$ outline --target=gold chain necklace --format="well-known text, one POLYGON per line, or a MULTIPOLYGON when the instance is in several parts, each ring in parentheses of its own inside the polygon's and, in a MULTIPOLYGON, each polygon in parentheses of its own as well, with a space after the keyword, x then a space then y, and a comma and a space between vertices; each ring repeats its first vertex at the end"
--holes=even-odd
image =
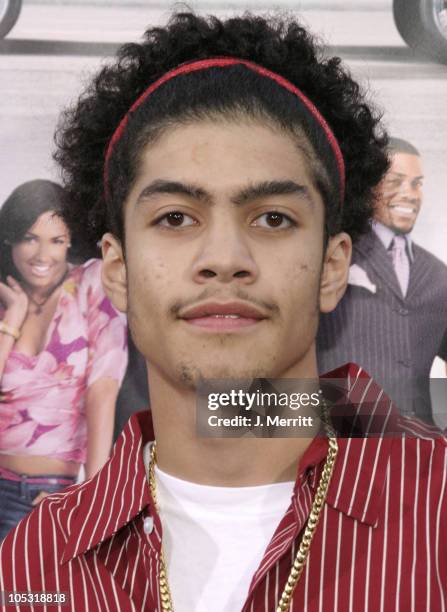
MULTIPOLYGON (((311 543, 317 527, 326 498, 338 451, 338 445, 335 432, 330 423, 326 404, 322 405, 322 417, 329 443, 329 449, 309 515, 301 541, 284 589, 275 612, 288 612, 293 593, 304 568, 309 552, 311 543)), ((173 605, 167 575, 164 553, 162 547, 160 557, 159 583, 162 612, 173 612, 173 605)), ((154 468, 156 463, 156 442, 154 441, 151 448, 149 468, 149 484, 152 497, 156 508, 159 513, 156 492, 156 485, 154 468)))

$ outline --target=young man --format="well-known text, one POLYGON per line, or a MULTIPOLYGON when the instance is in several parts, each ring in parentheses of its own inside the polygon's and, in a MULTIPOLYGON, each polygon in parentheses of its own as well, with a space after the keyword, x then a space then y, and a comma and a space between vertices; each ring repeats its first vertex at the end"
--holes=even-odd
MULTIPOLYGON (((180 13, 165 28, 149 29, 142 44, 124 47, 117 64, 105 68, 61 127, 58 156, 73 200, 67 214, 74 231, 89 232, 93 241, 103 235, 104 284, 115 306, 128 313, 133 339, 147 360, 152 412, 133 415, 118 441, 108 464, 90 481, 47 499, 6 539, 0 551, 2 591, 63 591, 73 610, 225 611, 442 609, 446 603, 447 560, 441 537, 446 527, 445 440, 406 438, 335 439, 322 436, 274 438, 200 438, 196 432, 197 387, 210 379, 311 379, 317 377, 315 340, 320 312, 333 310, 346 287, 352 240, 368 225, 373 191, 386 170, 385 140, 378 132, 378 121, 337 59, 321 60, 309 34, 296 23, 247 16, 221 21, 180 13)), ((349 379, 351 396, 376 405, 387 401, 376 384, 356 365, 336 373, 349 379)))
POLYGON ((423 168, 418 150, 406 140, 392 138, 388 146, 392 164, 381 186, 371 231, 360 238, 354 246, 348 289, 335 310, 321 317, 317 346, 317 354, 320 371, 325 372, 349 361, 360 363, 381 385, 402 412, 432 422, 429 382, 431 366, 436 355, 447 361, 447 266, 433 255, 413 242, 411 235, 422 205, 423 193, 423 168))

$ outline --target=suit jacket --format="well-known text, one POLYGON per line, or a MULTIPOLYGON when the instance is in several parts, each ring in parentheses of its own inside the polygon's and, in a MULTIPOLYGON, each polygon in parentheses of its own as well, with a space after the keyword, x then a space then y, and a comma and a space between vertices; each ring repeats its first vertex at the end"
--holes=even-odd
POLYGON ((447 266, 428 251, 413 243, 413 261, 410 267, 410 275, 407 295, 403 296, 393 267, 391 254, 372 230, 354 245, 352 262, 366 272, 368 279, 359 285, 349 284, 345 295, 332 313, 322 315, 317 340, 317 353, 320 372, 325 372, 348 362, 358 363, 380 384, 404 414, 413 414, 431 421, 429 375, 433 360, 437 355, 447 361, 447 266))

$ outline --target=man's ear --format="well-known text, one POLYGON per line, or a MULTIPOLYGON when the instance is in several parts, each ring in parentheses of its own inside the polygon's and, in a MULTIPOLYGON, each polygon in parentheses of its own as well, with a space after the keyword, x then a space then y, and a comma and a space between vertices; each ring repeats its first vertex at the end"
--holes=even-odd
POLYGON ((122 312, 127 312, 127 276, 123 249, 120 241, 112 233, 107 233, 102 236, 101 247, 103 260, 102 273, 102 282, 107 295, 116 309, 122 312))
POLYGON ((343 232, 330 238, 327 245, 321 278, 320 289, 320 311, 324 313, 333 311, 344 294, 347 286, 352 250, 352 242, 350 237, 347 233, 343 232))

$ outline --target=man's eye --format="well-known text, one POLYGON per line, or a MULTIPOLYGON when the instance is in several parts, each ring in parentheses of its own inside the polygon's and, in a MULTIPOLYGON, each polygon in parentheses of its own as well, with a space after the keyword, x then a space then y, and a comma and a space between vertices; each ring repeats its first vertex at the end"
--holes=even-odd
POLYGON ((35 241, 35 237, 33 236, 25 236, 23 239, 24 242, 30 242, 35 241))
POLYGON ((156 221, 156 224, 162 226, 171 228, 176 227, 186 227, 192 225, 196 223, 194 219, 188 215, 181 212, 176 211, 168 213, 156 221))
POLYGON ((266 228, 276 228, 285 229, 296 225, 288 216, 282 213, 272 211, 263 214, 256 218, 253 223, 256 226, 266 228))

